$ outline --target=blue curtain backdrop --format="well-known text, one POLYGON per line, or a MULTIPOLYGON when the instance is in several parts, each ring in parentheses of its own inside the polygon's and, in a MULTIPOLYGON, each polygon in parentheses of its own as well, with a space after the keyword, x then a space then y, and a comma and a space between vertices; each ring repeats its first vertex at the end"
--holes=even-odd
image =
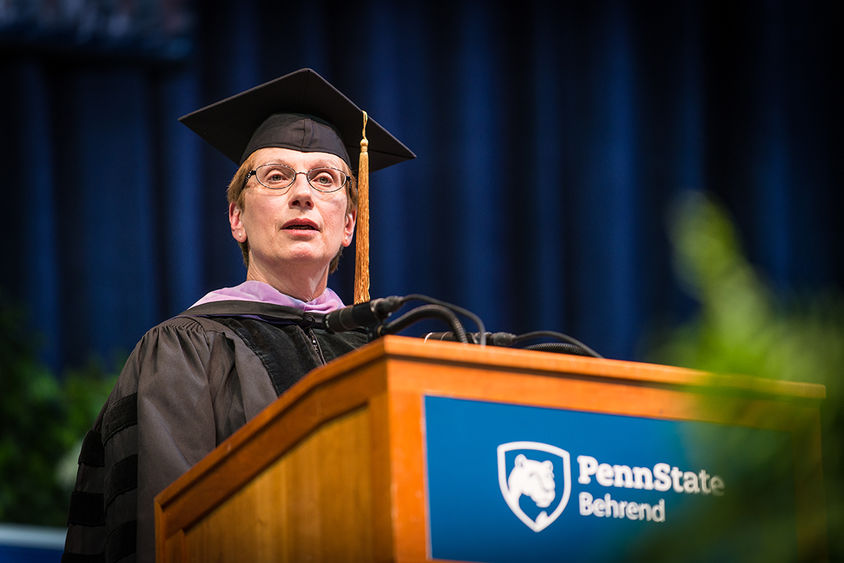
MULTIPOLYGON (((782 292, 841 287, 842 193, 842 9, 839 3, 768 1, 517 3, 468 1, 401 3, 367 0, 344 4, 311 0, 300 2, 173 2, 192 17, 185 50, 174 55, 34 41, 7 27, 0 37, 0 158, 4 179, 2 293, 28 307, 31 329, 42 336, 44 360, 57 369, 82 364, 92 355, 108 358, 128 352, 147 328, 184 309, 210 289, 238 284, 246 274, 227 224, 224 190, 235 167, 176 121, 179 115, 300 67, 311 66, 339 87, 416 152, 417 160, 372 175, 372 296, 422 293, 457 303, 478 313, 493 331, 557 330, 573 335, 609 357, 637 360, 642 339, 656 327, 677 321, 693 307, 674 276, 665 226, 666 207, 682 189, 706 190, 718 194, 736 219, 749 257, 782 292)), ((350 300, 353 255, 349 253, 330 284, 350 300)))

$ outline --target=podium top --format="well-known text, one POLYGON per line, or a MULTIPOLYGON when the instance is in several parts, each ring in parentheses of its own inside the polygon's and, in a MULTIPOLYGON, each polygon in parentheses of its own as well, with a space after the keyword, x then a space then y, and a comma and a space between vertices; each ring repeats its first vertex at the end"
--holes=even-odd
MULTIPOLYGON (((540 388, 532 394, 524 392, 524 381, 520 379, 506 383, 476 378, 488 372, 502 372, 554 380, 577 378, 584 381, 641 387, 682 389, 698 393, 708 390, 721 394, 772 399, 776 401, 808 401, 812 403, 825 399, 827 389, 819 384, 771 380, 742 375, 711 374, 697 370, 663 365, 534 351, 474 345, 397 336, 385 336, 312 371, 159 495, 157 500, 165 504, 178 495, 180 490, 199 474, 210 471, 228 455, 248 442, 267 425, 319 390, 346 374, 383 362, 419 366, 427 364, 468 368, 466 378, 449 377, 445 379, 430 377, 432 370, 389 370, 371 382, 369 388, 355 390, 359 402, 364 402, 367 395, 390 390, 472 397, 484 400, 516 400, 520 403, 551 407, 558 406, 554 393, 540 388)), ((626 414, 643 414, 653 409, 655 405, 642 403, 626 414)))
MULTIPOLYGON (((371 476, 372 512, 371 530, 378 552, 411 554, 410 559, 426 559, 426 509, 424 503, 426 405, 432 401, 458 400, 491 408, 531 407, 548 412, 568 412, 583 416, 617 415, 672 424, 704 422, 754 429, 792 432, 793 428, 817 427, 819 401, 825 397, 825 387, 816 384, 767 380, 748 376, 716 375, 690 369, 651 364, 445 342, 429 342, 415 338, 388 336, 373 342, 309 373, 155 498, 158 553, 181 553, 181 536, 232 498, 268 473, 299 448, 339 421, 352 421, 360 443, 348 460, 361 460, 364 475, 371 476)), ((818 437, 803 442, 810 451, 804 459, 820 459, 818 437)), ((338 482, 335 475, 323 482, 338 482)), ((338 449, 336 440, 328 450, 338 449)), ((183 560, 175 555, 166 560, 183 560)))
POLYGON ((549 376, 578 375, 659 384, 712 387, 745 391, 761 395, 777 395, 785 397, 809 399, 823 399, 827 396, 825 386, 814 383, 774 380, 739 374, 715 374, 693 369, 665 365, 507 348, 474 345, 443 341, 425 341, 421 339, 398 336, 385 336, 311 373, 328 378, 351 367, 365 364, 384 357, 408 360, 450 362, 460 365, 472 365, 494 368, 526 370, 549 376))

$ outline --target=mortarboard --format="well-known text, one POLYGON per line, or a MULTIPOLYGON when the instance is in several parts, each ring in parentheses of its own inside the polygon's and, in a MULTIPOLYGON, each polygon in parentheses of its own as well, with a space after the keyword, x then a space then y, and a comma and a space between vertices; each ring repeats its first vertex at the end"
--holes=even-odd
POLYGON ((180 121, 239 166, 255 150, 266 147, 282 147, 307 152, 325 152, 339 156, 357 173, 359 193, 356 251, 355 303, 369 300, 368 243, 368 173, 416 157, 409 149, 321 76, 311 69, 301 69, 212 104, 182 117, 180 121), (355 166, 349 156, 360 151, 359 165, 355 166))

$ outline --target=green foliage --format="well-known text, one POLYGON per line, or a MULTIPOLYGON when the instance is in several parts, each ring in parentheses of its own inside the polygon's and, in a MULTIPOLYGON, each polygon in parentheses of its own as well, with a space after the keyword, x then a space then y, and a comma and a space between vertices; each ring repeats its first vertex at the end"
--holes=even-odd
POLYGON ((0 522, 61 526, 65 524, 70 491, 75 477, 76 459, 81 439, 90 427, 114 382, 114 377, 106 375, 103 367, 93 361, 83 369, 69 371, 61 381, 39 362, 32 337, 19 327, 25 326, 22 313, 0 299, 0 449, 0 522))
MULTIPOLYGON (((744 374, 770 379, 819 383, 826 386, 827 397, 822 406, 821 417, 828 530, 820 528, 815 532, 820 539, 825 533, 829 539, 830 558, 844 561, 844 540, 834 531, 844 529, 844 458, 838 446, 844 438, 842 415, 844 396, 841 379, 844 374, 844 298, 836 294, 789 296, 777 296, 743 256, 735 229, 721 206, 703 194, 689 192, 673 209, 670 226, 678 274, 700 306, 697 317, 652 342, 648 359, 660 363, 690 367, 721 374, 744 374)), ((782 523, 777 514, 761 514, 752 519, 753 528, 764 539, 765 550, 760 550, 747 560, 766 561, 789 559, 786 555, 775 556, 782 523)), ((770 475, 776 459, 787 459, 791 453, 766 450, 750 443, 743 445, 742 455, 747 459, 757 459, 755 466, 770 475)), ((782 484, 767 483, 772 489, 782 484)))
POLYGON ((782 380, 810 381, 836 386, 844 361, 844 347, 839 345, 844 334, 844 301, 840 295, 829 294, 779 300, 743 257, 735 230, 721 207, 701 194, 691 193, 679 202, 672 215, 671 232, 678 274, 701 306, 699 317, 662 342, 653 353, 662 361, 722 373, 741 373, 782 380))

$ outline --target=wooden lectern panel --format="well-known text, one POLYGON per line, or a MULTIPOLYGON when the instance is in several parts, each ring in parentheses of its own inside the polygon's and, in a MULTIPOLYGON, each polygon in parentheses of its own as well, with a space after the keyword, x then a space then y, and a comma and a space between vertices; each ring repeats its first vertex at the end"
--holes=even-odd
POLYGON ((431 545, 426 468, 425 397, 449 398, 478 402, 676 421, 700 421, 790 432, 799 437, 794 456, 800 472, 818 477, 800 480, 796 504, 798 545, 805 546, 816 541, 809 521, 818 517, 817 499, 821 499, 818 402, 825 395, 822 386, 713 376, 687 369, 519 350, 489 348, 388 336, 311 373, 155 498, 157 553, 160 561, 431 561, 431 545))
POLYGON ((221 554, 233 554, 250 561, 300 561, 311 560, 332 561, 347 560, 364 561, 373 559, 371 528, 357 524, 372 519, 372 507, 369 412, 361 408, 327 422, 277 460, 185 534, 186 550, 195 561, 213 561, 221 554), (272 514, 274 520, 255 518, 256 514, 272 514), (322 541, 329 536, 333 541, 322 541))

